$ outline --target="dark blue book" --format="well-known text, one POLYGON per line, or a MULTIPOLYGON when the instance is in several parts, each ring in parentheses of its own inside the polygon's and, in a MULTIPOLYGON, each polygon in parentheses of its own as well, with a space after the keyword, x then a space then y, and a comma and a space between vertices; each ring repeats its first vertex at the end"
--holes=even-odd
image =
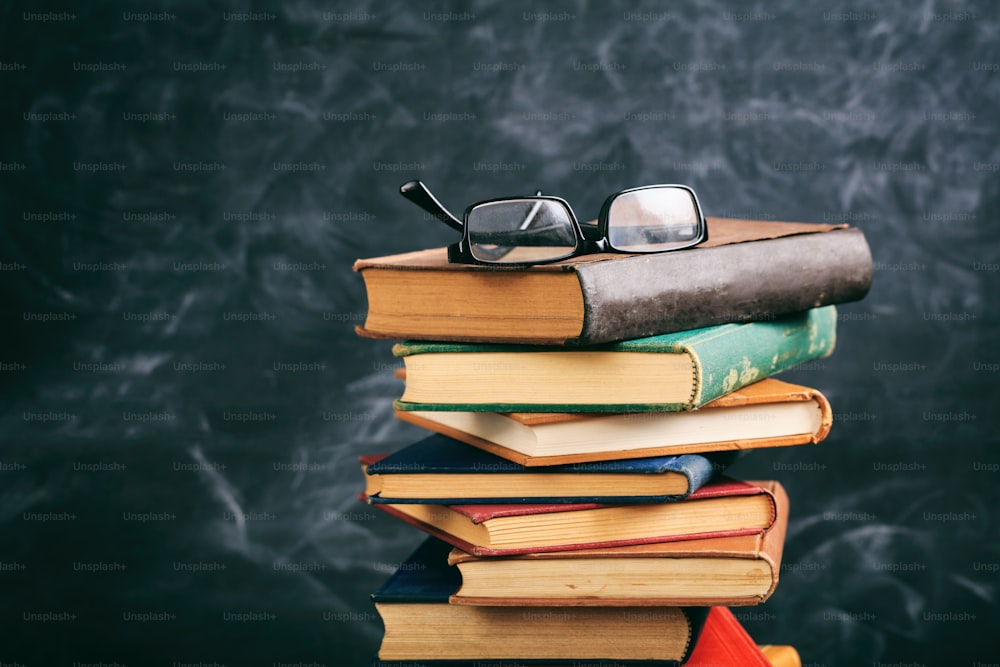
POLYGON ((682 500, 701 487, 727 466, 737 454, 729 452, 708 455, 694 454, 627 459, 536 467, 526 467, 443 435, 434 434, 387 456, 361 457, 366 476, 366 496, 369 503, 409 504, 414 503, 440 504, 581 503, 644 503, 682 500))
POLYGON ((689 656, 705 623, 710 607, 618 607, 577 606, 564 602, 554 607, 494 606, 484 607, 448 603, 462 582, 457 569, 447 564, 450 545, 430 536, 371 596, 386 628, 375 665, 409 667, 420 665, 485 665, 491 660, 514 665, 559 665, 588 664, 681 666, 689 656))

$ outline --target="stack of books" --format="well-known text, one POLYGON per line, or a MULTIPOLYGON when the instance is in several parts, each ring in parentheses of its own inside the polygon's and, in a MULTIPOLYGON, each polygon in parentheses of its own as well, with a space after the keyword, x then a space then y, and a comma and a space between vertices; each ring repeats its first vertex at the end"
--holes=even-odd
POLYGON ((819 443, 831 429, 832 409, 821 391, 774 378, 775 374, 833 353, 837 324, 836 304, 863 298, 871 283, 871 255, 861 231, 847 226, 710 219, 711 241, 693 249, 655 255, 595 255, 545 266, 504 270, 447 263, 444 248, 356 262, 367 288, 369 313, 359 335, 399 339, 392 352, 403 361, 397 417, 427 429, 429 435, 397 452, 363 456, 364 500, 428 534, 416 551, 371 596, 385 627, 377 664, 543 664, 798 665, 793 646, 757 646, 728 608, 763 603, 776 589, 789 514, 789 500, 779 480, 740 480, 725 475, 727 467, 746 450, 819 443))

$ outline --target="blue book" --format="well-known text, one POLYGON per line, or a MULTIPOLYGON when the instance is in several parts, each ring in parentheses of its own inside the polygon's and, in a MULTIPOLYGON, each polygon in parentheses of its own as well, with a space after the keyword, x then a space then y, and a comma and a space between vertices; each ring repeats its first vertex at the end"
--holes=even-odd
POLYGON ((366 477, 366 498, 369 503, 408 504, 412 503, 435 504, 591 503, 650 503, 682 500, 708 482, 731 462, 737 453, 690 454, 591 462, 537 467, 527 467, 440 434, 433 434, 390 455, 361 457, 366 477))
POLYGON ((616 665, 680 665, 689 657, 705 622, 710 607, 586 606, 563 605, 558 607, 474 606, 448 603, 462 582, 458 570, 446 563, 451 546, 430 536, 371 596, 386 629, 374 665, 408 667, 419 665, 482 665, 494 661, 519 665, 611 664, 616 665))

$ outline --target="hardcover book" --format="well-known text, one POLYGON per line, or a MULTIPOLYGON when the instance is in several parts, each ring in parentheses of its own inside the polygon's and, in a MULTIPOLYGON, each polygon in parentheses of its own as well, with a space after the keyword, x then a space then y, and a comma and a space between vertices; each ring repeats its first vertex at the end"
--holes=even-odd
POLYGON ((770 527, 777 518, 779 498, 786 493, 777 481, 743 482, 721 476, 704 485, 685 500, 677 502, 637 504, 564 503, 525 503, 498 505, 378 504, 374 506, 471 554, 479 556, 502 555, 547 551, 561 551, 599 547, 662 542, 734 535, 756 534, 770 527))
POLYGON ((584 256, 554 264, 513 270, 449 263, 445 248, 360 260, 354 264, 367 289, 368 309, 365 325, 356 329, 362 336, 422 340, 532 343, 554 345, 590 345, 750 320, 771 320, 777 316, 821 306, 859 300, 869 291, 872 277, 872 255, 861 230, 846 226, 708 218, 709 240, 700 246, 675 252, 641 255, 602 254, 584 256))
POLYGON ((837 318, 835 306, 825 306, 765 322, 728 324, 593 347, 568 349, 545 346, 523 346, 419 342, 398 343, 392 352, 403 359, 405 371, 403 396, 394 404, 401 410, 572 412, 680 411, 695 409, 719 397, 807 361, 831 355, 835 345, 837 318))
POLYGON ((621 607, 538 607, 529 609, 514 607, 479 607, 450 604, 448 600, 460 584, 458 571, 446 563, 448 545, 428 539, 371 596, 385 628, 377 658, 384 661, 415 661, 421 664, 441 664, 460 665, 483 660, 514 661, 518 664, 570 665, 603 660, 617 664, 645 664, 680 665, 689 657, 708 614, 708 608, 667 607, 658 609, 621 607))
POLYGON ((477 557, 456 548, 449 553, 448 562, 460 570, 462 585, 450 599, 453 604, 497 606, 719 606, 757 605, 769 598, 777 586, 788 519, 788 501, 782 492, 776 490, 775 497, 778 514, 772 526, 756 534, 556 552, 536 552, 506 557, 477 557))
POLYGON ((547 503, 581 503, 660 502, 680 500, 699 488, 728 463, 729 456, 680 455, 528 468, 442 435, 434 434, 387 456, 362 457, 366 483, 365 494, 369 503, 427 503, 450 504, 540 502, 547 503))
POLYGON ((826 397, 816 389, 771 378, 766 378, 709 402, 697 410, 681 412, 605 413, 502 413, 498 412, 395 410, 399 419, 462 441, 503 458, 529 467, 642 457, 751 449, 817 443, 826 438, 832 423, 832 409, 826 397))

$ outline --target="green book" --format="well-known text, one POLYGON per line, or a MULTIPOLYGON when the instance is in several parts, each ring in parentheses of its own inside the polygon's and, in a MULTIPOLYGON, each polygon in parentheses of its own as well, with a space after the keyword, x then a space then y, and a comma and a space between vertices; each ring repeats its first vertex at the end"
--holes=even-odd
POLYGON ((422 342, 402 342, 393 347, 393 354, 404 361, 405 389, 395 406, 400 410, 525 412, 641 412, 693 410, 714 399, 802 363, 831 355, 835 345, 837 317, 835 306, 830 305, 767 321, 727 324, 595 346, 574 348, 543 346, 422 342))

